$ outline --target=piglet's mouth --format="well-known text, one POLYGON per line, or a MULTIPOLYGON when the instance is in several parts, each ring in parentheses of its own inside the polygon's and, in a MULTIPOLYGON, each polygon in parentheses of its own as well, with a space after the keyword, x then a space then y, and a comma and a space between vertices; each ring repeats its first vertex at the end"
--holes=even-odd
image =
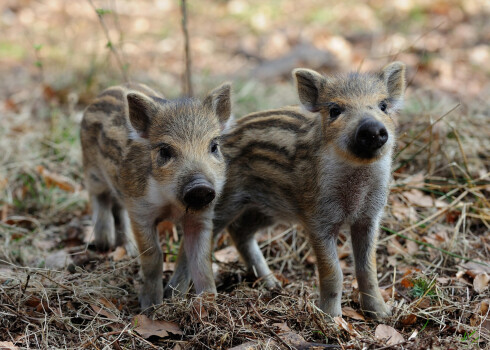
POLYGON ((208 208, 209 206, 209 204, 202 207, 196 208, 190 206, 186 206, 185 210, 185 214, 189 214, 198 213, 208 208))

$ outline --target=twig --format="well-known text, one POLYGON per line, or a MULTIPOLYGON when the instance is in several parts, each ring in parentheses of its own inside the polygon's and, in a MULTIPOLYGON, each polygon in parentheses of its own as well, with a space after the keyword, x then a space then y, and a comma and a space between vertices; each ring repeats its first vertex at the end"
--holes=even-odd
POLYGON ((460 107, 459 103, 456 105, 447 112, 430 124, 420 132, 407 144, 395 155, 394 159, 398 158, 402 152, 410 146, 411 146, 414 141, 415 141, 426 131, 448 115, 455 110, 460 107))
POLYGON ((287 347, 287 348, 292 350, 294 349, 275 333, 269 325, 267 325, 266 321, 255 308, 253 304, 249 301, 248 303, 249 305, 262 322, 265 327, 266 327, 270 334, 274 336, 276 339, 280 341, 280 343, 287 347))
POLYGON ((392 234, 398 236, 407 240, 413 241, 417 243, 442 252, 453 257, 461 259, 465 261, 469 261, 474 262, 481 265, 490 267, 490 265, 480 261, 465 257, 462 256, 435 246, 429 243, 428 243, 411 238, 400 233, 383 226, 380 226, 383 230, 392 234))
MULTIPOLYGON (((318 319, 316 313, 314 312, 313 311, 310 305, 306 299, 305 301, 306 307, 308 311, 313 318, 313 320, 317 326, 326 338, 327 333, 328 334, 326 330, 321 324, 318 319)), ((342 348, 343 350, 343 345, 342 345, 338 336, 337 335, 337 340, 339 343, 339 345, 331 344, 328 346, 331 348, 342 348)))
POLYGON ((396 60, 399 54, 410 50, 414 47, 417 42, 432 32, 436 30, 446 22, 442 21, 437 25, 431 28, 411 42, 411 43, 404 48, 398 50, 398 52, 390 54, 377 56, 373 56, 370 58, 383 58, 390 57, 392 61, 393 60, 396 60))
POLYGON ((395 344, 383 346, 384 347, 377 348, 374 350, 381 350, 393 348, 396 348, 397 346, 401 346, 409 342, 410 341, 406 340, 405 341, 395 344))
MULTIPOLYGON (((465 167, 466 172, 467 174, 471 173, 469 171, 467 158, 463 148, 461 140, 459 136, 459 134, 455 128, 452 128, 452 130, 456 138, 460 152, 461 152, 463 159, 463 163, 465 167)), ((471 183, 471 178, 470 180, 470 185, 471 183)), ((469 178, 469 175, 468 176, 469 178)))
POLYGON ((400 233, 404 233, 409 231, 413 229, 414 228, 426 223, 427 222, 432 220, 441 215, 461 201, 468 193, 467 189, 452 202, 446 207, 443 208, 435 213, 416 223, 406 228, 399 232, 400 233))
POLYGON ((121 56, 122 61, 124 62, 128 61, 126 59, 127 57, 124 52, 122 48, 124 40, 124 32, 122 29, 116 5, 117 1, 118 0, 111 0, 113 12, 115 26, 119 34, 119 37, 117 45, 118 45, 119 52, 121 56))
POLYGON ((25 284, 24 285, 21 292, 21 296, 23 296, 24 295, 26 290, 29 283, 30 277, 31 277, 30 273, 28 273, 25 284))
POLYGON ((123 78, 125 82, 129 82, 129 79, 127 75, 125 66, 122 61, 122 60, 112 42, 110 38, 109 31, 104 19, 104 13, 97 9, 94 4, 92 0, 87 0, 97 15, 99 19, 99 23, 100 23, 106 37, 107 41, 107 46, 111 51, 114 56, 119 67, 121 71, 123 78))
POLYGON ((421 148, 412 154, 408 159, 401 161, 397 167, 392 171, 395 172, 402 168, 406 165, 410 163, 413 159, 421 153, 428 147, 429 147, 429 144, 424 144, 421 148))
POLYGON ((117 338, 113 341, 112 341, 110 345, 111 345, 120 338, 123 334, 127 334, 140 340, 154 349, 158 349, 160 348, 156 346, 150 342, 140 336, 134 332, 130 329, 126 329, 130 326, 128 325, 122 330, 107 332, 100 333, 95 336, 95 339, 91 339, 81 346, 84 348, 88 347, 88 345, 97 346, 92 342, 102 337, 106 337, 110 336, 117 335, 117 338))
POLYGON ((187 24, 187 13, 186 0, 181 0, 182 24, 182 29, 184 37, 184 43, 185 65, 184 88, 184 94, 192 98, 193 94, 191 74, 191 67, 190 44, 188 31, 187 24))
POLYGON ((44 277, 53 282, 64 289, 69 291, 75 294, 73 289, 59 282, 48 276, 47 275, 40 272, 35 271, 35 273, 44 277))

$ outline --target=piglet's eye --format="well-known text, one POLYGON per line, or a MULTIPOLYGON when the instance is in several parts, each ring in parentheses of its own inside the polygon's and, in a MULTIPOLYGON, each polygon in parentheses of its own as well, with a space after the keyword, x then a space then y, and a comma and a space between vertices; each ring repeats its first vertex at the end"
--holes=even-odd
POLYGON ((380 101, 379 107, 381 111, 385 112, 387 108, 387 104, 386 101, 382 101, 381 103, 380 101))
POLYGON ((213 140, 210 145, 210 151, 211 153, 216 154, 218 153, 219 147, 218 142, 215 140, 213 140))
POLYGON ((163 164, 164 164, 170 161, 170 160, 174 155, 174 153, 172 147, 169 145, 164 145, 160 148, 159 153, 160 159, 163 164))
POLYGON ((336 119, 341 113, 342 115, 342 109, 337 105, 332 105, 331 107, 330 105, 329 112, 330 116, 332 119, 336 119))

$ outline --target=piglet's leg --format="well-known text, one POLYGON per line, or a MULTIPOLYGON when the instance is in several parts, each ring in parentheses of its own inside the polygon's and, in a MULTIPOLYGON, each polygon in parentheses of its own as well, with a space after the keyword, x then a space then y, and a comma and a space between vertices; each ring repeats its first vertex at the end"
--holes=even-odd
POLYGON ((113 204, 112 210, 116 223, 116 246, 124 246, 128 255, 132 257, 138 256, 138 248, 135 242, 131 227, 129 216, 127 210, 122 206, 118 204, 113 204))
POLYGON ((209 293, 216 294, 216 288, 212 270, 211 251, 212 253, 212 219, 213 213, 211 211, 204 214, 199 215, 191 213, 186 214, 182 221, 182 226, 184 234, 184 243, 185 256, 187 259, 187 264, 197 295, 204 292, 209 293))
POLYGON ((352 241, 355 263, 356 275, 359 287, 361 307, 364 313, 369 317, 379 319, 390 315, 390 312, 383 300, 379 290, 377 277, 376 258, 376 247, 377 233, 379 224, 379 220, 365 218, 352 225, 351 230, 352 241))
POLYGON ((95 241, 96 248, 99 250, 105 251, 114 247, 115 239, 115 227, 114 218, 111 211, 111 196, 107 193, 103 193, 92 197, 93 214, 95 241))
POLYGON ((177 230, 181 239, 181 243, 176 263, 176 267, 174 272, 168 284, 164 290, 164 298, 170 298, 175 295, 181 294, 182 295, 188 291, 191 278, 184 246, 185 246, 185 240, 183 232, 181 225, 177 225, 177 230))
POLYGON ((255 274, 264 284, 268 288, 273 288, 280 287, 281 284, 270 270, 266 261, 254 236, 255 232, 261 228, 272 224, 272 220, 259 212, 254 210, 247 210, 231 224, 228 226, 228 230, 242 258, 247 265, 249 271, 255 274))
POLYGON ((327 225, 322 228, 320 233, 316 232, 310 235, 310 240, 316 256, 319 276, 320 298, 320 308, 326 313, 333 317, 341 316, 341 302, 343 275, 340 266, 337 254, 337 237, 339 228, 338 225, 327 225))
POLYGON ((163 266, 163 254, 159 242, 158 235, 155 225, 151 225, 143 226, 135 222, 135 220, 131 220, 131 225, 133 230, 134 236, 140 255, 141 268, 143 273, 143 285, 140 294, 140 303, 143 310, 153 305, 160 304, 163 298, 163 286, 162 282, 163 266))

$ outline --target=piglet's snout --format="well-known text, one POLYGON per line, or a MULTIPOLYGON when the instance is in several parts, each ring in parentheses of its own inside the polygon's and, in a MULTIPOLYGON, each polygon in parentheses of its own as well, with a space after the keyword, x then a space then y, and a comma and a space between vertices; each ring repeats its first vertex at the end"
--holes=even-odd
POLYGON ((362 149, 369 152, 375 151, 383 146, 387 142, 388 138, 388 132, 384 125, 380 122, 374 119, 370 118, 362 120, 357 129, 355 137, 355 141, 357 148, 362 149))
POLYGON ((196 176, 191 179, 183 188, 183 201, 186 207, 192 209, 197 210, 201 209, 213 201, 216 196, 214 188, 210 182, 201 176, 196 176))

